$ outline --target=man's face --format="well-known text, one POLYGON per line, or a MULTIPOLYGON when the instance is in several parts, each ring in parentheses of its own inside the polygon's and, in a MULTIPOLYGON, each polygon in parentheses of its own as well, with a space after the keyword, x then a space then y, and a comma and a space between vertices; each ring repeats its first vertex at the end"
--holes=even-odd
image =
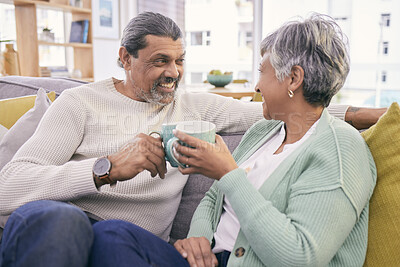
POLYGON ((138 59, 130 55, 130 66, 127 72, 127 78, 133 88, 136 100, 145 102, 149 102, 164 105, 171 103, 174 99, 179 82, 182 77, 185 53, 182 40, 178 38, 175 42, 172 38, 166 37, 162 37, 151 35, 146 35, 147 47, 138 51, 138 59))

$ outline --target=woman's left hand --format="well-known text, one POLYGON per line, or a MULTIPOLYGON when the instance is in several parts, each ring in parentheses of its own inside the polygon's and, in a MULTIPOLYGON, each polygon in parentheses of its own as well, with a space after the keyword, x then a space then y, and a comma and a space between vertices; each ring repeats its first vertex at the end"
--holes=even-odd
POLYGON ((193 148, 180 145, 177 141, 175 144, 175 148, 178 153, 174 153, 177 160, 183 164, 190 166, 186 168, 179 167, 180 173, 185 174, 200 173, 211 178, 218 180, 224 175, 238 167, 228 148, 224 142, 221 136, 217 135, 215 144, 210 143, 191 136, 177 130, 174 133, 176 137, 193 148))

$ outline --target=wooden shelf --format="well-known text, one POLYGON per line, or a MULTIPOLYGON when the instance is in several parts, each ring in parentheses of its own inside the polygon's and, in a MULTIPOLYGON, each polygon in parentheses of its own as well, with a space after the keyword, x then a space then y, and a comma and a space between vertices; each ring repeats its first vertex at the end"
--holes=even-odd
POLYGON ((52 9, 57 9, 73 13, 82 13, 91 14, 92 10, 89 8, 83 8, 75 7, 68 5, 61 4, 44 1, 32 0, 14 0, 14 5, 27 5, 32 4, 43 7, 43 8, 52 9))
POLYGON ((60 43, 50 42, 42 41, 38 41, 38 44, 42 46, 59 46, 68 47, 85 48, 91 48, 94 46, 90 43, 60 43))
POLYGON ((17 43, 21 72, 22 76, 40 77, 39 50, 39 46, 47 46, 70 47, 73 49, 73 68, 81 70, 82 79, 86 81, 93 81, 93 57, 92 28, 91 17, 92 13, 91 8, 91 0, 83 0, 83 8, 68 5, 69 0, 13 0, 15 8, 15 13, 17 36, 17 43), (89 27, 87 43, 59 43, 43 41, 38 40, 37 13, 37 8, 52 10, 57 10, 66 13, 72 13, 72 21, 83 20, 89 20, 89 27))

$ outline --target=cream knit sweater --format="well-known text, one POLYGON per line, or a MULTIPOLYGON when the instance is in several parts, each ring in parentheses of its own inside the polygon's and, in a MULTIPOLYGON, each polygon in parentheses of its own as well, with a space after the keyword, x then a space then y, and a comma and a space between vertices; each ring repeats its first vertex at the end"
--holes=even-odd
POLYGON ((139 133, 148 133, 154 130, 160 130, 161 124, 169 122, 188 120, 203 120, 216 123, 218 132, 229 132, 244 131, 262 117, 262 108, 260 103, 248 103, 212 94, 200 94, 180 93, 174 102, 166 106, 132 100, 116 91, 111 78, 106 80, 67 90, 50 106, 34 134, 21 148, 10 163, 3 168, 0 174, 0 215, 8 215, 21 205, 36 200, 46 199, 70 202, 96 217, 104 219, 120 219, 134 223, 167 240, 181 197, 182 190, 188 178, 180 174, 176 168, 168 167, 168 172, 164 181, 157 176, 152 178, 146 170, 129 181, 119 182, 113 189, 107 185, 97 189, 94 184, 92 173, 93 163, 98 157, 114 153, 139 133))

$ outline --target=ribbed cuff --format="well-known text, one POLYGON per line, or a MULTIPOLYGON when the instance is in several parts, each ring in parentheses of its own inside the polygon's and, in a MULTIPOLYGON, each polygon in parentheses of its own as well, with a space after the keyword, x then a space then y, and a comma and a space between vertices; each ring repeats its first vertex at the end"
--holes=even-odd
POLYGON ((79 164, 79 169, 78 166, 73 166, 73 172, 71 172, 70 178, 72 185, 73 193, 76 198, 93 194, 96 194, 100 191, 96 187, 94 182, 93 175, 92 171, 93 165, 97 158, 90 159, 84 160, 83 161, 71 163, 74 164, 79 164))
POLYGON ((329 113, 333 116, 338 118, 344 121, 345 120, 345 116, 347 111, 350 106, 348 105, 339 105, 333 104, 329 106, 328 105, 327 109, 329 113))

